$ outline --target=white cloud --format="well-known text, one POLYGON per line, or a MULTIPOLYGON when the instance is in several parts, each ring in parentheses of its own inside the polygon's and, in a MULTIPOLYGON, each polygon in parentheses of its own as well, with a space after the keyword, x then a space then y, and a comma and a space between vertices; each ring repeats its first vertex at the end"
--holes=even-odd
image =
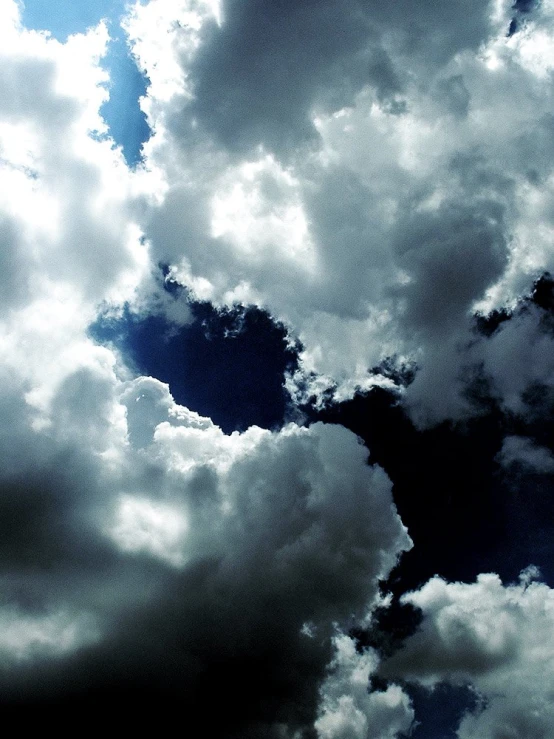
MULTIPOLYGON (((460 375, 480 363, 505 411, 524 413, 523 393, 533 384, 553 385, 553 353, 537 307, 517 314, 485 342, 471 332, 473 309, 513 301, 540 271, 552 267, 552 92, 553 4, 545 0, 522 34, 506 38, 511 3, 483 4, 374 3, 361 15, 350 1, 321 3, 308 18, 299 3, 283 3, 283 18, 272 16, 274 5, 226 3, 154 0, 133 6, 125 23, 136 58, 151 82, 141 104, 153 129, 142 166, 132 173, 109 138, 98 110, 107 95, 101 61, 109 37, 103 24, 64 43, 21 28, 16 2, 0 5, 0 411, 0 542, 9 607, 0 610, 0 650, 15 662, 68 654, 87 644, 119 676, 126 674, 125 656, 143 646, 149 666, 163 664, 180 685, 246 654, 256 670, 269 651, 273 673, 264 685, 268 702, 275 684, 287 686, 289 700, 275 726, 290 736, 320 702, 316 728, 322 738, 390 737, 409 728, 414 712, 400 686, 367 694, 367 677, 378 668, 374 652, 356 653, 352 640, 334 630, 368 614, 383 580, 411 543, 392 503, 391 482, 381 468, 367 465, 367 450, 344 427, 319 424, 224 434, 216 423, 174 403, 168 387, 154 378, 134 378, 122 357, 90 340, 86 330, 106 302, 116 313, 127 300, 145 312, 165 310, 171 322, 189 322, 190 311, 175 301, 152 298, 152 273, 162 261, 198 297, 226 305, 238 300, 264 306, 303 342, 300 374, 316 373, 311 388, 337 385, 338 399, 376 381, 367 372, 389 354, 421 364, 404 401, 421 424, 470 413, 460 375), (166 664, 169 643, 183 649, 178 667, 166 664), (141 644, 154 622, 161 641, 141 644)), ((493 737, 501 731, 546 737, 552 723, 551 589, 534 581, 506 587, 490 574, 471 586, 433 580, 407 599, 424 610, 424 627, 386 667, 425 684, 470 681, 489 702, 483 713, 464 717, 459 737, 493 737)), ((521 437, 506 438, 499 460, 550 472, 552 455, 521 437)))
POLYGON ((390 684, 384 691, 368 692, 369 677, 377 670, 379 659, 371 649, 358 654, 353 640, 345 635, 337 635, 334 639, 335 657, 330 667, 330 672, 321 689, 322 697, 320 708, 320 715, 316 722, 315 726, 321 739, 365 739, 369 737, 377 739, 394 739, 402 732, 408 732, 414 720, 414 712, 409 698, 399 685, 390 684))
MULTIPOLYGON (((550 268, 548 194, 551 184, 549 115, 552 91, 544 73, 531 63, 527 52, 529 39, 552 37, 552 7, 545 2, 522 33, 506 38, 511 12, 510 3, 469 5, 461 20, 453 10, 431 13, 407 3, 402 15, 383 17, 377 4, 372 10, 365 43, 357 35, 348 49, 331 48, 352 88, 336 98, 322 95, 322 74, 332 90, 334 82, 324 59, 314 59, 306 71, 273 83, 288 86, 283 134, 279 114, 265 120, 272 101, 260 86, 269 69, 251 77, 245 59, 264 53, 254 46, 238 63, 244 77, 211 77, 218 65, 233 61, 235 33, 249 34, 257 16, 237 16, 233 3, 219 28, 200 4, 170 7, 160 1, 136 7, 129 25, 131 42, 143 69, 153 71, 146 104, 155 133, 148 145, 148 165, 164 180, 165 193, 142 222, 155 258, 176 265, 174 274, 202 298, 220 303, 255 302, 286 322, 303 343, 302 367, 337 382, 343 396, 372 381, 366 372, 388 354, 418 361, 422 372, 405 398, 417 421, 425 423, 472 412, 463 396, 459 368, 475 358, 466 350, 472 339, 470 316, 476 304, 498 305, 520 293, 541 270, 550 268), (162 44, 165 70, 160 81, 153 63, 162 44), (401 29, 409 17, 414 41, 408 51, 401 29), (235 103, 226 102, 226 86, 237 86, 235 103), (358 82, 357 72, 370 66, 370 81, 358 82), (251 102, 243 119, 242 96, 251 102), (168 92, 169 78, 182 80, 168 92), (147 14, 156 14, 157 22, 146 22, 147 14), (298 85, 305 97, 294 97, 298 85), (222 99, 212 99, 216 87, 222 99)), ((313 17, 325 44, 328 18, 313 17)), ((497 367, 498 391, 504 393, 505 373, 497 367)))
POLYGON ((483 699, 483 706, 463 717, 457 734, 460 739, 487 739, 500 736, 513 737, 550 737, 554 718, 552 703, 554 655, 550 637, 554 623, 554 591, 545 584, 532 580, 538 574, 535 567, 523 573, 519 584, 504 586, 496 574, 482 574, 474 584, 448 583, 436 576, 419 590, 402 597, 404 601, 422 609, 424 618, 420 630, 406 641, 404 646, 381 668, 384 674, 416 681, 430 687, 443 680, 457 685, 470 683, 483 699))
POLYGON ((171 564, 178 567, 183 565, 184 561, 182 553, 183 539, 186 535, 187 527, 186 519, 180 511, 170 506, 131 496, 125 496, 120 501, 115 518, 115 523, 108 532, 124 552, 138 553, 145 551, 166 560, 171 564))
MULTIPOLYGON (((6 2, 11 7, 12 23, 3 24, 3 32, 11 42, 2 43, 0 114, 1 178, 0 214, 7 238, 3 250, 7 267, 6 284, 19 300, 36 297, 53 285, 68 287, 93 304, 107 297, 119 300, 131 294, 145 267, 139 231, 132 219, 130 206, 137 188, 118 150, 112 149, 112 142, 91 137, 92 132, 105 133, 106 128, 98 109, 106 99, 106 73, 99 64, 108 40, 107 28, 102 24, 86 33, 71 36, 64 45, 43 34, 18 27, 14 3, 6 2)), ((19 301, 9 301, 4 307, 17 306, 19 301)))

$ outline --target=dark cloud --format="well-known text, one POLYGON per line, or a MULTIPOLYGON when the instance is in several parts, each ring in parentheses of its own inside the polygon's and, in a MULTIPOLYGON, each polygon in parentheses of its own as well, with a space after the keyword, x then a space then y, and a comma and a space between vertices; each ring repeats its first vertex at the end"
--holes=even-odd
POLYGON ((313 109, 335 110, 351 103, 355 94, 365 85, 372 84, 381 100, 391 99, 402 90, 402 73, 397 69, 383 43, 392 44, 394 51, 425 65, 443 64, 455 53, 466 48, 476 48, 488 35, 487 4, 471 0, 447 6, 407 1, 393 5, 361 0, 326 0, 322 2, 303 2, 258 0, 246 4, 229 0, 222 5, 222 26, 211 25, 190 71, 195 98, 189 112, 220 142, 231 151, 244 151, 260 144, 285 156, 297 143, 313 141, 316 134, 312 122, 313 109))
POLYGON ((368 294, 378 294, 382 289, 383 274, 390 270, 390 256, 382 237, 382 226, 372 211, 376 198, 370 187, 363 183, 360 177, 348 169, 339 167, 329 167, 316 187, 306 193, 307 211, 321 250, 319 263, 320 283, 313 286, 306 296, 316 306, 324 305, 328 311, 346 318, 362 318, 366 315, 368 294), (335 276, 340 273, 345 275, 345 280, 338 282, 335 276))
POLYGON ((442 105, 445 105, 455 115, 462 117, 468 115, 471 97, 469 92, 466 86, 462 75, 454 75, 445 79, 439 80, 436 86, 436 95, 442 105))
POLYGON ((502 209, 494 202, 482 202, 472 207, 462 208, 453 204, 444 204, 436 212, 411 214, 406 221, 398 226, 400 234, 396 246, 400 259, 400 264, 412 278, 407 286, 398 292, 406 302, 405 322, 416 329, 437 335, 452 332, 452 323, 458 323, 463 320, 474 301, 481 296, 485 288, 501 275, 506 264, 507 254, 502 218, 502 209))
POLYGON ((219 28, 212 26, 210 35, 196 59, 192 70, 195 98, 190 112, 229 149, 243 151, 262 143, 270 149, 286 152, 300 141, 308 141, 316 136, 311 119, 312 107, 319 102, 327 102, 338 109, 351 100, 352 93, 368 81, 372 64, 374 71, 385 70, 384 81, 391 82, 388 60, 373 59, 367 43, 374 37, 369 20, 358 3, 342 3, 326 0, 322 3, 281 1, 274 3, 257 0, 251 3, 228 2, 223 5, 224 24, 219 28))
MULTIPOLYGON (((215 737, 313 737, 320 687, 332 654, 333 624, 362 616, 400 551, 410 545, 392 505, 390 483, 382 470, 366 466, 367 451, 341 426, 288 427, 278 434, 251 429, 251 448, 233 458, 232 444, 240 444, 238 436, 225 437, 206 419, 192 427, 208 443, 207 463, 194 459, 191 474, 167 466, 171 454, 195 454, 169 432, 190 431, 184 418, 156 439, 163 458, 149 452, 143 439, 137 455, 111 469, 103 464, 100 439, 113 431, 104 422, 110 388, 89 373, 77 372, 60 385, 55 401, 56 426, 10 478, 4 474, 0 486, 2 593, 0 620, 9 634, 0 638, 0 703, 7 714, 20 716, 34 711, 38 722, 51 721, 61 714, 87 716, 89 724, 138 728, 186 717, 194 725, 203 720, 215 737), (175 560, 155 543, 159 515, 170 505, 187 507, 189 523, 182 545, 187 549, 185 560, 175 560), (149 497, 156 516, 149 525, 147 518, 113 523, 114 507, 121 492, 149 497), (226 459, 213 445, 219 438, 229 439, 226 459), (223 469, 209 466, 223 458, 223 469), (79 427, 79 410, 87 420, 79 427), (14 635, 14 618, 22 627, 14 635), (93 441, 87 450, 82 437, 93 441)), ((146 397, 147 384, 163 387, 158 381, 142 378, 136 382, 135 401, 146 397)), ((29 429, 22 423, 19 444, 28 446, 29 429)))

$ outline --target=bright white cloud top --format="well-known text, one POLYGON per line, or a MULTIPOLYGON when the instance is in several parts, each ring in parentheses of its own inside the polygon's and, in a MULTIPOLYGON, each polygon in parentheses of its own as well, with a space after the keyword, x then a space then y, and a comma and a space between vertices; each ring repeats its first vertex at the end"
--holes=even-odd
MULTIPOLYGON (((554 345, 539 308, 530 305, 486 339, 475 331, 474 314, 514 304, 542 272, 554 269, 553 136, 554 3, 466 2, 297 2, 154 0, 129 6, 123 20, 131 52, 150 82, 140 103, 152 132, 139 165, 129 168, 100 114, 109 79, 101 64, 110 35, 105 21, 61 43, 44 32, 25 30, 16 0, 0 2, 0 459, 0 514, 17 533, 8 542, 0 588, 0 681, 8 696, 25 684, 33 696, 64 691, 92 652, 120 680, 142 648, 155 680, 163 673, 185 693, 201 679, 202 664, 228 660, 227 681, 242 657, 253 671, 270 661, 269 689, 278 705, 255 717, 240 736, 336 738, 392 737, 408 731, 415 715, 408 696, 396 683, 369 695, 366 681, 380 670, 377 651, 358 652, 348 630, 381 602, 378 587, 412 544, 393 504, 392 483, 352 432, 338 425, 288 423, 278 431, 253 427, 227 435, 209 419, 175 403, 167 386, 154 378, 136 377, 129 358, 92 340, 87 329, 103 309, 164 312, 175 325, 191 320, 187 304, 154 297, 159 264, 195 298, 223 306, 249 303, 266 310, 302 343, 299 370, 287 383, 296 399, 331 388, 339 400, 376 384, 393 387, 395 380, 373 369, 389 358, 419 367, 413 383, 402 390, 405 406, 420 428, 476 413, 466 390, 473 380, 485 381, 504 412, 527 415, 527 390, 554 384, 554 345), (67 676, 55 666, 71 654, 67 676), (143 646, 149 628, 160 641, 143 646), (506 33, 515 16, 518 33, 506 33)), ((395 678, 430 684, 467 681, 489 702, 485 711, 462 719, 459 739, 490 736, 549 737, 553 657, 543 643, 552 627, 552 590, 538 582, 506 587, 492 574, 470 585, 433 579, 405 600, 424 611, 423 628, 382 668, 395 678)), ((506 469, 518 462, 549 474, 553 455, 518 432, 507 436, 499 459, 506 469)))

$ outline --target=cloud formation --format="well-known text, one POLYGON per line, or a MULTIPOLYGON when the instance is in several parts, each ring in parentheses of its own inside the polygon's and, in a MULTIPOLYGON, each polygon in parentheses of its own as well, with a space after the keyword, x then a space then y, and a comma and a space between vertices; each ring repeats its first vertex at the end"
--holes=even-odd
POLYGON ((460 684, 471 683, 480 697, 480 705, 477 710, 464 716, 456 734, 461 739, 507 736, 550 737, 553 719, 552 706, 553 653, 550 647, 554 600, 553 591, 546 585, 532 579, 539 573, 532 566, 521 574, 519 584, 503 586, 497 575, 481 574, 473 584, 449 583, 435 577, 418 591, 404 595, 403 600, 423 610, 423 620, 420 631, 406 641, 405 646, 381 667, 381 675, 401 675, 408 680, 415 680, 431 688, 442 680, 460 684))
POLYGON ((320 715, 315 724, 320 739, 363 739, 370 736, 382 737, 382 739, 394 739, 402 733, 409 732, 414 720, 414 713, 408 696, 399 685, 391 684, 385 690, 368 692, 368 677, 375 673, 379 663, 377 655, 370 650, 360 653, 356 649, 354 640, 345 635, 335 637, 335 656, 330 668, 330 673, 321 688, 322 696, 320 715))
POLYGON ((78 709, 124 720, 144 705, 146 724, 163 715, 209 721, 212 736, 323 739, 391 738, 417 730, 408 684, 472 684, 483 708, 463 716, 458 737, 549 737, 552 654, 543 646, 551 630, 552 590, 525 573, 519 585, 503 585, 499 575, 481 573, 550 551, 548 517, 551 512, 553 376, 552 133, 554 3, 373 1, 151 0, 130 7, 123 21, 132 55, 149 82, 140 104, 152 132, 138 166, 130 169, 100 114, 111 82, 100 64, 109 43, 108 21, 60 42, 43 32, 25 30, 15 0, 0 6, 0 554, 0 702, 7 708, 78 709), (393 626, 387 643, 373 613, 395 613, 399 600, 422 611, 422 627, 399 649, 393 626), (136 346, 94 331, 102 320, 164 328, 150 345, 138 329, 136 346), (201 408, 176 403, 177 393, 208 373, 207 355, 214 359, 201 408), (170 386, 139 368, 163 363, 175 346, 189 355, 169 373, 170 386), (212 325, 238 347, 224 383, 212 325), (255 426, 236 410, 236 403, 258 409, 255 426), (470 584, 431 576, 440 573, 479 577, 470 584), (263 384, 251 366, 257 355, 268 381, 263 384), (201 353, 199 334, 212 350, 201 353))
POLYGON ((471 365, 472 313, 510 302, 552 263, 547 242, 550 142, 549 56, 534 56, 531 44, 551 44, 553 11, 549 3, 514 11, 526 17, 525 27, 507 37, 514 10, 506 3, 461 3, 446 7, 407 2, 385 9, 382 3, 335 1, 322 3, 223 3, 214 17, 208 4, 170 10, 163 1, 135 7, 127 26, 137 59, 152 80, 145 103, 154 135, 147 147, 149 163, 163 173, 165 196, 149 213, 143 227, 155 258, 174 267, 173 275, 200 297, 220 303, 255 302, 286 322, 305 347, 301 357, 305 377, 314 371, 345 395, 374 382, 367 372, 388 355, 419 363, 420 370, 406 401, 421 424, 466 414, 464 366, 471 365), (161 38, 171 38, 160 63, 161 38))
MULTIPOLYGON (((51 425, 40 433, 24 426, 15 440, 12 432, 0 439, 5 454, 10 444, 29 450, 11 475, 3 468, 1 505, 7 528, 2 539, 3 597, 9 605, 3 650, 7 670, 1 677, 5 704, 14 706, 22 689, 27 703, 47 700, 50 706, 72 700, 84 705, 99 695, 105 710, 115 711, 120 689, 127 692, 116 714, 137 706, 141 696, 157 684, 163 689, 148 713, 151 719, 161 700, 172 713, 186 705, 200 716, 222 679, 236 681, 219 700, 226 709, 214 727, 216 735, 277 735, 277 724, 305 730, 315 718, 319 684, 330 656, 333 625, 364 618, 376 598, 378 581, 384 579, 410 541, 393 507, 390 482, 381 468, 366 466, 366 451, 351 432, 339 426, 316 424, 307 429, 292 425, 277 433, 254 428, 227 436, 209 420, 174 404, 165 386, 150 377, 122 383, 78 370, 64 382, 53 399, 51 425), (97 414, 83 413, 84 389, 93 394, 97 414), (255 694, 237 705, 238 691, 255 694)), ((24 400, 15 393, 11 399, 18 412, 24 400)))

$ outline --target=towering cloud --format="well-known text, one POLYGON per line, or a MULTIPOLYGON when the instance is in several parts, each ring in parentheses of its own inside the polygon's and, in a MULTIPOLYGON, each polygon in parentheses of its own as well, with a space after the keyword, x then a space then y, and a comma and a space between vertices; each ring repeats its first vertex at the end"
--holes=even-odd
MULTIPOLYGON (((380 468, 366 466, 366 451, 351 432, 339 426, 288 427, 273 433, 255 427, 226 437, 211 421, 174 404, 165 386, 150 377, 122 383, 92 370, 77 370, 66 378, 53 399, 47 431, 22 427, 14 439, 14 422, 0 440, 6 456, 10 446, 27 450, 11 472, 4 466, 2 477, 2 546, 5 637, 0 645, 6 670, 1 679, 4 704, 47 702, 50 707, 71 702, 84 707, 100 699, 103 711, 136 711, 144 695, 153 693, 147 719, 163 706, 172 714, 185 709, 198 718, 216 699, 222 712, 213 722, 214 736, 279 735, 277 724, 289 731, 308 728, 315 718, 319 685, 331 654, 333 623, 347 628, 352 619, 364 619, 377 594, 377 581, 386 577, 410 541, 393 507, 389 480, 380 468)), ((24 401, 14 392, 11 398, 16 418, 24 401)))

